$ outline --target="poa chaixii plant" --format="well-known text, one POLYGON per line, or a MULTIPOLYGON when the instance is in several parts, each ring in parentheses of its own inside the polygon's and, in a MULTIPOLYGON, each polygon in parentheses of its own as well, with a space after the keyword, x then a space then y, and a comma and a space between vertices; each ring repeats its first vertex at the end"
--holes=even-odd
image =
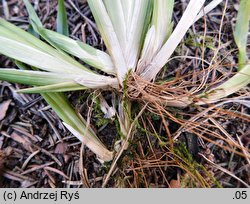
POLYGON ((107 161, 112 160, 114 156, 113 151, 108 150, 91 128, 86 128, 86 121, 76 114, 63 92, 90 89, 112 90, 129 97, 121 97, 119 107, 116 111, 122 133, 125 137, 124 144, 133 127, 129 116, 130 108, 130 102, 127 98, 139 99, 148 103, 157 102, 164 106, 185 107, 192 104, 201 105, 217 102, 222 98, 238 91, 250 83, 250 66, 248 62, 246 50, 250 13, 250 4, 248 0, 241 0, 240 8, 235 33, 235 40, 239 48, 239 71, 228 80, 216 87, 203 89, 204 84, 191 92, 186 92, 177 87, 170 90, 163 86, 154 83, 157 75, 168 62, 170 58, 192 25, 222 2, 222 0, 214 0, 207 4, 205 0, 191 0, 178 24, 174 27, 172 19, 175 0, 169 0, 87 0, 90 8, 107 49, 107 52, 96 49, 82 42, 69 38, 65 15, 64 0, 59 0, 59 20, 62 19, 56 32, 44 28, 33 8, 28 0, 23 0, 29 13, 30 22, 34 30, 43 40, 38 39, 29 33, 0 18, 0 53, 16 60, 20 69, 0 69, 0 79, 21 84, 32 85, 32 88, 22 89, 17 92, 22 93, 40 93, 64 122, 64 125, 102 160, 107 161), (92 70, 72 57, 78 58, 93 68, 92 70), (126 102, 126 108, 123 107, 126 102))

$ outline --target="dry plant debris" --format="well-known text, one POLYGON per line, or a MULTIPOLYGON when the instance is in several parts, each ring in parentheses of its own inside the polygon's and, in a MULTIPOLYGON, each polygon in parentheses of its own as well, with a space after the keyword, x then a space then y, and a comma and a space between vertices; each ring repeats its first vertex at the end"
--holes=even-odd
MULTIPOLYGON (((175 55, 158 78, 158 83, 150 83, 132 74, 128 77, 126 95, 136 102, 135 115, 142 106, 138 105, 138 101, 145 103, 151 102, 148 108, 138 120, 139 131, 135 134, 128 150, 124 152, 108 182, 107 187, 245 187, 249 187, 250 183, 249 159, 250 133, 250 122, 249 87, 240 90, 232 97, 227 97, 217 104, 205 106, 196 106, 196 99, 190 99, 190 105, 186 103, 192 93, 200 93, 208 85, 215 86, 233 75, 237 66, 237 48, 233 39, 233 28, 239 3, 233 0, 229 0, 227 7, 223 4, 205 17, 203 22, 190 29, 189 34, 177 49, 175 55), (164 102, 168 97, 172 100, 174 95, 174 104, 168 100, 168 105, 164 102), (160 83, 174 77, 175 81, 160 83)), ((2 187, 101 187, 110 167, 109 163, 101 165, 92 152, 86 148, 66 130, 60 120, 39 95, 16 94, 15 90, 25 87, 0 81, 0 172, 2 168, 2 187), (12 154, 8 155, 4 150, 10 146, 12 154)), ((69 0, 66 4, 69 21, 70 34, 73 39, 79 39, 105 51, 105 47, 97 29, 86 2, 69 0)), ((90 123, 94 131, 99 133, 100 138, 107 146, 111 147, 119 137, 117 133, 116 121, 108 120, 100 122, 100 112, 94 110, 90 123)), ((28 25, 27 13, 21 0, 10 0, 4 5, 0 3, 0 15, 21 27, 27 29, 28 25)), ((46 28, 56 29, 56 1, 46 2, 42 1, 34 5, 46 28)), ((92 98, 87 91, 67 94, 79 113, 87 117, 92 98)), ((175 23, 179 20, 187 1, 177 1, 174 14, 175 23)), ((12 62, 0 55, 0 66, 13 67, 12 62)), ((112 104, 112 94, 108 91, 103 94, 105 99, 112 104)))

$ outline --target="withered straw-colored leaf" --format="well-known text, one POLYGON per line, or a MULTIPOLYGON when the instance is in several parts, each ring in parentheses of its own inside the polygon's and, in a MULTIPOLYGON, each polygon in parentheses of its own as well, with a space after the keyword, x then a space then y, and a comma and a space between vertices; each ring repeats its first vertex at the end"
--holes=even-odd
POLYGON ((0 104, 0 121, 5 118, 7 111, 11 102, 11 100, 6 100, 8 101, 5 101, 1 103, 0 104))

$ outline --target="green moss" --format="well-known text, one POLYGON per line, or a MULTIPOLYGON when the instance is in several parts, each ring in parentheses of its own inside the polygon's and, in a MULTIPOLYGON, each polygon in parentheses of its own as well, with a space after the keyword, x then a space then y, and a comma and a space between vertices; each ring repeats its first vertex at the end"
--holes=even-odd
POLYGON ((214 42, 214 38, 210 36, 205 36, 205 37, 202 35, 191 35, 183 42, 187 45, 197 47, 203 47, 208 48, 212 50, 215 50, 214 42), (200 39, 201 42, 199 42, 196 40, 194 39, 200 39), (204 40, 204 45, 203 43, 204 40))
POLYGON ((103 126, 104 125, 108 124, 112 122, 112 120, 104 117, 104 114, 101 110, 101 104, 99 98, 94 94, 93 93, 92 100, 94 100, 93 113, 94 111, 94 118, 96 122, 96 126, 99 127, 103 126))
POLYGON ((194 159, 188 150, 186 146, 182 143, 178 142, 175 146, 174 148, 174 152, 176 156, 174 159, 179 163, 181 168, 184 170, 191 172, 194 177, 189 176, 185 175, 182 179, 182 183, 183 187, 215 187, 220 188, 222 187, 216 179, 212 176, 210 172, 208 172, 204 166, 196 161, 194 159))

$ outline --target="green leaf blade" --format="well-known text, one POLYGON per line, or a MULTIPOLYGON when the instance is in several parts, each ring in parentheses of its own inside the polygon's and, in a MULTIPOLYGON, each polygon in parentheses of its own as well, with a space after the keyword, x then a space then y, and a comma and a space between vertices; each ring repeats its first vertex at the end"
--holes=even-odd
POLYGON ((104 4, 102 0, 88 0, 88 4, 91 10, 103 39, 114 64, 119 82, 122 87, 122 83, 125 78, 127 73, 129 69, 126 62, 117 36, 111 20, 108 14, 104 4))
POLYGON ((249 84, 250 84, 250 65, 245 65, 241 70, 232 77, 225 82, 219 86, 211 90, 207 93, 205 94, 205 98, 202 100, 205 101, 207 103, 212 103, 216 102, 222 98, 226 97, 238 91, 243 88, 249 84))
POLYGON ((62 50, 72 55, 77 57, 82 60, 86 63, 109 74, 115 75, 115 69, 112 61, 110 57, 107 53, 104 52, 94 48, 82 42, 78 41, 76 41, 70 38, 60 34, 46 29, 40 28, 39 29, 39 34, 51 44, 51 45, 60 50, 62 50))
POLYGON ((67 128, 81 141, 87 146, 95 153, 96 153, 98 157, 104 161, 108 161, 112 160, 113 156, 113 153, 108 150, 96 135, 92 129, 86 127, 86 121, 80 118, 76 113, 67 99, 64 94, 60 93, 43 93, 42 96, 57 114, 64 122, 67 128))
POLYGON ((54 73, 45 72, 37 71, 20 70, 12 69, 0 68, 0 80, 2 80, 14 83, 18 83, 28 85, 42 86, 47 85, 62 83, 66 81, 71 81, 73 82, 75 77, 77 77, 77 75, 69 75, 54 73))
POLYGON ((80 85, 73 81, 69 81, 71 82, 64 82, 55 84, 40 86, 31 88, 23 89, 16 91, 19 93, 45 93, 58 92, 62 92, 75 91, 84 90, 88 88, 81 85, 80 85))
POLYGON ((141 75, 141 77, 145 79, 150 81, 153 80, 162 68, 168 61, 171 56, 185 35, 188 30, 193 24, 194 23, 196 18, 199 13, 205 2, 205 0, 191 0, 188 5, 182 17, 173 32, 169 38, 159 51, 158 51, 156 55, 152 60, 149 66, 145 68, 141 75))
POLYGON ((29 1, 30 0, 23 0, 24 4, 25 4, 26 8, 27 9, 29 14, 29 18, 31 19, 31 23, 35 22, 34 23, 38 26, 41 27, 42 25, 42 23, 39 18, 34 9, 29 1))
POLYGON ((237 18, 236 27, 234 34, 235 41, 239 49, 239 70, 241 70, 247 62, 248 61, 247 52, 247 41, 249 33, 250 15, 250 1, 248 0, 241 0, 237 18))
POLYGON ((66 36, 69 36, 69 28, 67 18, 67 14, 64 0, 58 0, 58 4, 57 19, 56 23, 57 27, 57 32, 62 34, 66 36))

